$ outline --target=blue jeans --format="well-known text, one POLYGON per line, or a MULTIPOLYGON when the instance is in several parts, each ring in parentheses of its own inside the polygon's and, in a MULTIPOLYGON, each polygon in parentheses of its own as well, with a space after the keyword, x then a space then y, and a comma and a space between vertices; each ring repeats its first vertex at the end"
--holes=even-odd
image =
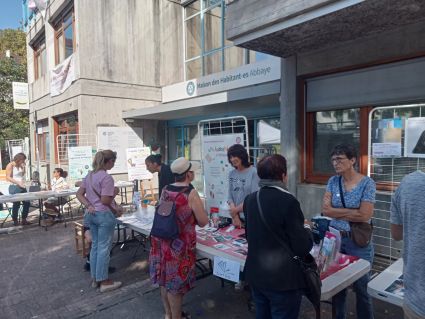
MULTIPOLYGON (((358 319, 374 319, 372 302, 371 298, 367 291, 367 285, 370 279, 370 272, 353 283, 354 292, 356 293, 356 310, 358 319)), ((373 243, 370 243, 367 247, 361 248, 354 244, 350 238, 342 238, 341 252, 350 255, 357 256, 368 261, 372 264, 374 254, 373 243)), ((346 319, 346 301, 347 291, 345 288, 331 299, 336 311, 336 319, 346 319)))
MULTIPOLYGON (((12 217, 13 221, 17 221, 18 217, 19 209, 22 203, 23 208, 21 213, 22 219, 26 219, 29 213, 30 201, 23 201, 21 202, 13 202, 12 213, 12 217)), ((26 189, 22 188, 15 184, 11 184, 9 187, 9 194, 13 194, 26 193, 26 189)))
POLYGON ((104 211, 100 212, 96 212, 92 214, 89 214, 84 218, 88 221, 92 238, 92 242, 90 254, 90 269, 92 278, 99 282, 108 279, 108 270, 110 258, 110 251, 113 240, 114 231, 116 224, 116 219, 112 212, 108 211, 104 211))
POLYGON ((252 287, 252 295, 255 302, 256 312, 256 319, 298 319, 302 296, 302 290, 281 291, 265 289, 259 289, 252 287))

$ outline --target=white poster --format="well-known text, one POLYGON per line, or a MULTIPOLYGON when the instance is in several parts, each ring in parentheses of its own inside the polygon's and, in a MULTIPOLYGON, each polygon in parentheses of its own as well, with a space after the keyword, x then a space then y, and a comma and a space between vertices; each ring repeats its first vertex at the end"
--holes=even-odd
POLYGON ((14 109, 29 109, 28 85, 27 83, 21 82, 12 82, 13 96, 13 101, 14 109))
POLYGON ((383 119, 379 120, 373 120, 372 123, 371 133, 372 151, 372 157, 376 158, 395 157, 401 157, 402 155, 401 147, 402 143, 402 131, 404 123, 404 120, 400 119, 383 119))
POLYGON ((239 262, 234 261, 218 256, 214 256, 213 270, 213 274, 224 279, 229 280, 235 282, 239 282, 240 266, 239 262))
POLYGON ((75 71, 74 60, 73 55, 71 55, 61 63, 51 70, 50 91, 51 96, 56 96, 62 94, 72 83, 75 79, 75 71))
POLYGON ((140 148, 130 148, 126 150, 127 159, 128 179, 129 181, 140 180, 152 179, 153 175, 148 171, 145 164, 145 160, 150 154, 150 147, 142 147, 140 148))
POLYGON ((69 147, 68 150, 69 168, 68 166, 69 172, 69 178, 72 180, 80 180, 85 177, 90 169, 91 171, 93 157, 92 150, 92 146, 79 146, 77 147, 69 147))
POLYGON ((425 158, 425 117, 416 118, 410 118, 406 120, 405 137, 405 157, 418 157, 425 158))
POLYGON ((243 143, 243 134, 227 134, 229 135, 206 136, 203 137, 202 154, 202 159, 204 171, 205 185, 204 193, 206 198, 206 207, 208 213, 219 212, 219 207, 226 203, 228 199, 228 178, 229 172, 233 169, 228 160, 227 155, 227 151, 230 146, 243 143))
POLYGON ((104 150, 109 149, 113 151, 117 152, 117 159, 113 168, 109 172, 112 174, 123 174, 127 173, 127 148, 139 148, 144 147, 142 138, 143 128, 120 127, 98 127, 98 150, 104 150))

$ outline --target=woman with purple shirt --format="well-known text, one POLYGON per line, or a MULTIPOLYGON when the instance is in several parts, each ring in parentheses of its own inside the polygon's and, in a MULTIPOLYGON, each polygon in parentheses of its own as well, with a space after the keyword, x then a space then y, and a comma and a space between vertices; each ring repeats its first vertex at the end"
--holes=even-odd
POLYGON ((92 279, 92 288, 100 287, 100 292, 104 292, 116 289, 121 286, 121 282, 117 281, 113 281, 108 278, 108 270, 110 258, 110 253, 116 221, 116 218, 111 209, 111 205, 115 196, 114 191, 114 179, 106 172, 113 168, 116 158, 116 152, 109 150, 104 150, 96 153, 93 163, 93 170, 84 179, 77 193, 77 198, 86 208, 86 220, 89 225, 92 237, 92 242, 90 254, 90 268, 92 279))

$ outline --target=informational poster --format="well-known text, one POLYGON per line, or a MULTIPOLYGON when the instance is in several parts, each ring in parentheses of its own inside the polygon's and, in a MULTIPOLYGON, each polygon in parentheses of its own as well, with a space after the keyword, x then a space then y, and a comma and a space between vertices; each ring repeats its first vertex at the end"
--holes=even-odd
POLYGON ((204 193, 206 198, 206 207, 208 213, 219 212, 219 207, 224 205, 228 199, 228 180, 229 172, 233 169, 228 160, 227 155, 227 151, 230 146, 243 143, 243 134, 227 134, 225 135, 204 136, 202 142, 202 159, 204 171, 205 185, 204 193))
POLYGON ((401 147, 402 143, 402 132, 404 120, 400 119, 384 119, 382 120, 376 120, 372 121, 371 142, 372 140, 372 157, 376 158, 393 157, 401 157, 402 155, 401 147))
POLYGON ((143 147, 139 148, 130 148, 126 150, 127 159, 128 181, 152 179, 153 175, 147 170, 145 163, 145 159, 150 155, 150 147, 143 147))
POLYGON ((72 180, 80 180, 85 177, 91 168, 93 159, 92 148, 91 146, 79 146, 75 147, 68 147, 69 171, 69 178, 72 180))
POLYGON ((139 148, 144 147, 142 138, 143 128, 119 127, 98 127, 98 150, 104 150, 109 149, 113 151, 117 152, 117 159, 113 168, 109 172, 112 174, 123 174, 127 173, 127 149, 132 148, 139 148))
POLYGON ((405 157, 416 157, 425 158, 425 117, 419 117, 417 118, 410 118, 406 120, 405 137, 405 157))

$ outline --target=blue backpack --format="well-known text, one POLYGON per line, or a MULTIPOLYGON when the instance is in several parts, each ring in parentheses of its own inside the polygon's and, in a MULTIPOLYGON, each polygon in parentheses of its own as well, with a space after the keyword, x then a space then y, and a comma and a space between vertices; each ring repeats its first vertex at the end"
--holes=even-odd
POLYGON ((179 230, 176 217, 176 200, 181 194, 187 190, 186 188, 182 191, 177 194, 174 198, 169 195, 168 191, 164 187, 162 194, 159 205, 156 207, 153 224, 151 231, 151 236, 163 239, 167 239, 171 240, 177 238, 179 234, 179 230))

